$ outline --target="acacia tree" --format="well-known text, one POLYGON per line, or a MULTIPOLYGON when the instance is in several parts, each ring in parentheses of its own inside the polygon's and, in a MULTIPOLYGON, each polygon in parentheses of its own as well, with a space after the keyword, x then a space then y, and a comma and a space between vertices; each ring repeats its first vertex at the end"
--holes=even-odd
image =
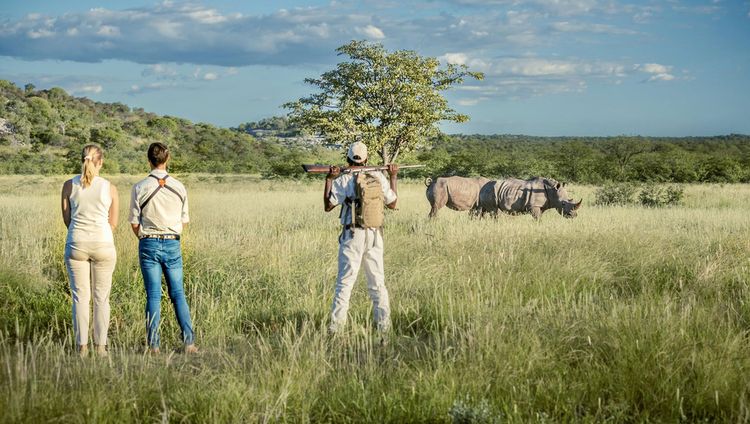
POLYGON ((294 124, 306 131, 321 134, 330 142, 344 144, 356 141, 364 142, 370 151, 376 151, 384 164, 395 162, 400 153, 414 149, 440 133, 436 123, 442 121, 465 122, 470 118, 451 109, 441 92, 469 77, 479 80, 483 79, 483 73, 469 71, 465 65, 449 64, 442 68, 436 58, 418 56, 416 52, 408 50, 389 52, 380 44, 363 41, 353 41, 337 49, 338 54, 348 56, 350 60, 339 63, 335 69, 324 73, 318 78, 306 78, 305 82, 317 88, 318 92, 283 105, 290 110, 289 116, 294 124))
POLYGON ((631 137, 619 136, 605 141, 601 146, 602 151, 614 161, 617 166, 618 177, 624 177, 627 169, 632 162, 633 157, 641 154, 650 152, 653 148, 652 143, 647 139, 639 137, 631 137))

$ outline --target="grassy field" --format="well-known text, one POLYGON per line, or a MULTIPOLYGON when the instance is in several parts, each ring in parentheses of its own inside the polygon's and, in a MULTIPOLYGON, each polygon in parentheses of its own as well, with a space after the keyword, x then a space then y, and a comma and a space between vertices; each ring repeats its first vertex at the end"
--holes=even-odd
POLYGON ((361 278, 354 292, 348 333, 330 340, 325 331, 336 271, 337 212, 322 212, 321 179, 313 182, 260 181, 246 176, 184 176, 190 195, 192 223, 185 236, 186 289, 202 354, 191 358, 178 354, 178 329, 167 296, 163 302, 162 356, 144 356, 144 292, 137 262, 137 244, 125 220, 129 188, 138 177, 113 177, 122 195, 121 224, 115 235, 119 258, 113 284, 110 357, 80 359, 72 353, 69 293, 63 263, 65 229, 59 213, 59 190, 64 177, 0 177, 0 422, 234 422, 279 421, 302 422, 642 422, 710 421, 743 422, 750 420, 750 217, 750 186, 687 186, 684 206, 666 209, 591 206, 595 187, 571 187, 570 194, 586 199, 577 219, 567 221, 551 210, 538 223, 526 216, 479 220, 445 209, 433 223, 427 220, 428 207, 422 183, 402 183, 399 210, 386 216, 386 283, 391 294, 394 330, 391 343, 381 348, 372 329, 370 302, 361 278))

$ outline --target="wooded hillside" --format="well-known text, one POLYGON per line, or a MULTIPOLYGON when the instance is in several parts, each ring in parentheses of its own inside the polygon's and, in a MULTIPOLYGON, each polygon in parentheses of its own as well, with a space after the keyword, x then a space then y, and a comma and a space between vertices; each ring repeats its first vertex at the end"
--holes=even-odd
MULTIPOLYGON (((145 158, 146 147, 153 141, 165 141, 173 152, 172 171, 177 172, 250 173, 268 176, 301 176, 301 163, 343 163, 342 151, 326 148, 305 137, 283 117, 274 117, 228 129, 175 117, 159 115, 118 103, 103 103, 71 96, 59 88, 37 90, 29 84, 21 88, 8 81, 0 80, 0 174, 68 174, 79 172, 81 147, 88 142, 98 143, 106 149, 105 173, 142 173, 148 169, 145 158), (273 136, 255 138, 247 133, 254 130, 273 136)), ((540 175, 573 182, 598 184, 609 181, 704 182, 750 182, 750 136, 733 134, 709 137, 655 138, 632 136, 600 137, 536 137, 520 135, 440 135, 428 147, 401 157, 400 163, 424 163, 428 167, 406 174, 415 177, 450 175, 481 175, 494 178, 510 176, 523 178, 540 175)))
POLYGON ((105 148, 105 173, 142 173, 148 169, 145 157, 146 148, 153 140, 168 143, 173 154, 171 169, 175 172, 243 173, 276 174, 290 173, 286 164, 312 160, 319 157, 338 157, 337 153, 317 148, 292 148, 275 143, 271 140, 257 140, 243 132, 169 116, 162 116, 119 103, 102 103, 69 95, 62 89, 37 90, 29 83, 22 89, 7 81, 0 79, 0 174, 61 174, 78 172, 80 164, 80 149, 88 142, 96 143, 105 148))

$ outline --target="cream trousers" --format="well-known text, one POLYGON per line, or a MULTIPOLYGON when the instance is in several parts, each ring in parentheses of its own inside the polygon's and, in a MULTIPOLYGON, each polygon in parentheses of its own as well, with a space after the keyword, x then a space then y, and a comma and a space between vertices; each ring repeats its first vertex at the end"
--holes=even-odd
POLYGON ((330 331, 335 332, 346 324, 351 293, 361 265, 364 265, 366 275, 368 292, 373 303, 374 320, 379 331, 386 331, 390 329, 390 314, 389 295, 384 283, 383 238, 381 229, 354 229, 353 231, 345 230, 340 239, 338 258, 338 272, 331 315, 330 331))
POLYGON ((94 329, 93 334, 94 343, 98 345, 106 345, 110 316, 109 298, 112 284, 112 277, 116 262, 116 252, 113 243, 91 242, 78 242, 65 245, 65 263, 69 278, 72 297, 72 304, 73 326, 77 345, 87 345, 90 321, 90 305, 91 295, 93 289, 94 304, 93 309, 94 321, 93 325, 94 329))

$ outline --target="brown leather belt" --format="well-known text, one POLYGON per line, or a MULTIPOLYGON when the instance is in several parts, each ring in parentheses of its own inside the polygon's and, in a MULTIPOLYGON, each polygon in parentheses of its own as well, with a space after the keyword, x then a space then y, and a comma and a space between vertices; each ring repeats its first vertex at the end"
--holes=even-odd
POLYGON ((143 240, 144 239, 152 239, 173 240, 180 240, 180 235, 172 234, 155 234, 153 235, 144 235, 139 237, 139 239, 143 240))

